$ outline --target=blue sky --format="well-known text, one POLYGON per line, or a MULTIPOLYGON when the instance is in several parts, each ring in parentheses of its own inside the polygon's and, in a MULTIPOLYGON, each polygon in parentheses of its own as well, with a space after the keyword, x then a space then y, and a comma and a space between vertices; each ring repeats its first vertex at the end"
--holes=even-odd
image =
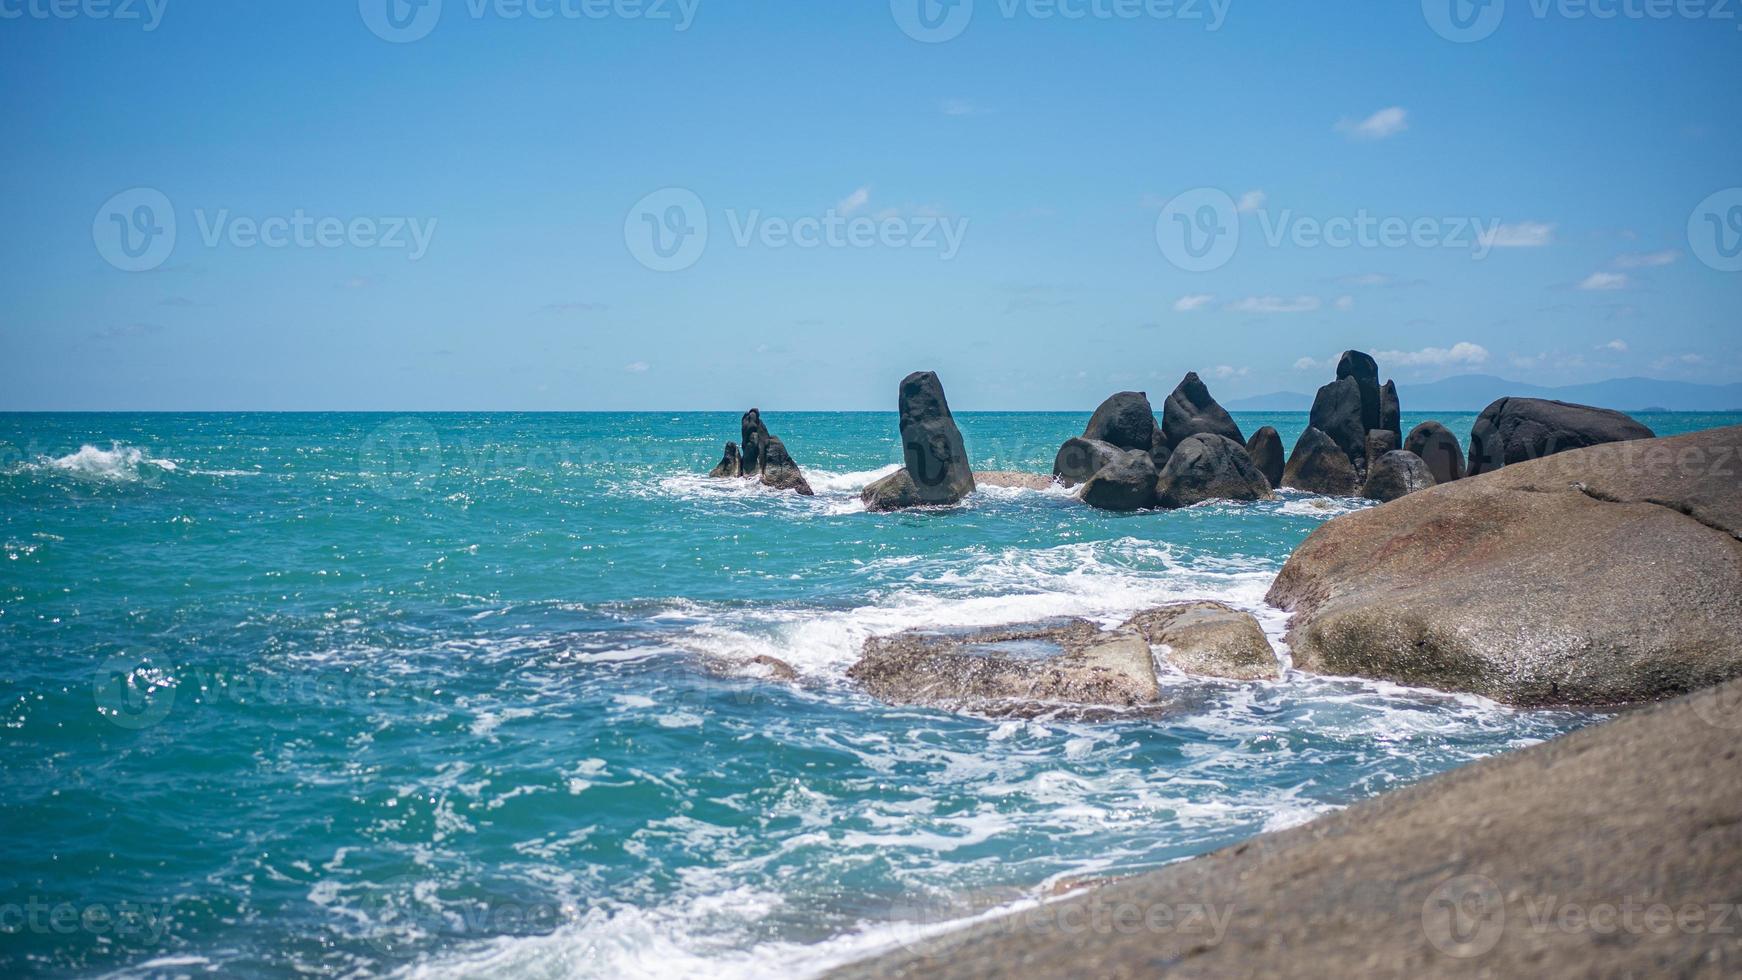
POLYGON ((1402 382, 1478 371, 1551 385, 1633 375, 1718 383, 1742 380, 1742 277, 1730 250, 1742 236, 1742 4, 1648 18, 1645 0, 1597 0, 1607 19, 1573 0, 1491 0, 1461 36, 1435 0, 1331 3, 1133 0, 963 0, 920 21, 915 0, 844 3, 688 0, 448 0, 386 20, 385 0, 319 3, 165 0, 0 0, 1 145, 8 181, 0 202, 0 409, 885 409, 905 372, 939 370, 958 409, 1086 409, 1119 388, 1164 392, 1195 368, 1222 398, 1317 387, 1337 350, 1367 348, 1402 382), (1178 235, 1234 227, 1239 245, 1204 272, 1181 267, 1178 235))

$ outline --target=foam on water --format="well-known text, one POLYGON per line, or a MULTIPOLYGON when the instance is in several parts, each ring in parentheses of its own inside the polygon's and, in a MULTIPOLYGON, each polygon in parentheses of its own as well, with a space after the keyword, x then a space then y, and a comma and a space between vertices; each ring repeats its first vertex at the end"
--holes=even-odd
POLYGON ((59 457, 41 457, 31 466, 42 471, 51 471, 91 480, 125 482, 136 482, 149 472, 147 467, 166 472, 175 472, 179 466, 175 461, 150 457, 140 448, 115 442, 106 451, 88 443, 75 452, 59 457))

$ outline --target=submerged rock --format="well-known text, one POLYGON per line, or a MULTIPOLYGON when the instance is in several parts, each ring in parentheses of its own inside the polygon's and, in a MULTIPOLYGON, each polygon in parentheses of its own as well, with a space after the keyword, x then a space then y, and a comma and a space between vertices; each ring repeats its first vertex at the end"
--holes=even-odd
POLYGON ((1187 374, 1165 401, 1161 425, 1167 447, 1171 450, 1191 436, 1205 433, 1219 435, 1244 445, 1245 438, 1231 416, 1218 404, 1196 372, 1187 374))
POLYGON ((879 511, 919 506, 948 506, 959 502, 975 489, 974 477, 962 437, 950 411, 941 382, 934 372, 915 372, 902 381, 897 395, 904 464, 903 470, 866 488, 861 495, 868 509, 879 511))
POLYGON ((769 436, 763 447, 764 462, 761 481, 767 487, 782 490, 792 490, 803 496, 814 496, 814 493, 797 465, 789 455, 784 444, 778 437, 769 436))
POLYGON ((1668 697, 1742 675, 1742 426, 1659 440, 1618 442, 1565 452, 1441 486, 1326 522, 1293 553, 1270 592, 1268 602, 1293 613, 1288 634, 1296 666, 1319 673, 1360 676, 1483 695, 1512 705, 1612 704, 1668 697))
POLYGON ((1282 675, 1280 665, 1258 622, 1253 616, 1218 602, 1201 601, 1165 606, 1139 613, 1120 628, 1140 633, 1153 645, 1164 648, 1163 659, 1186 673, 1237 680, 1276 680, 1282 675))
POLYGON ((1402 448, 1419 456, 1423 459, 1437 484, 1449 483, 1463 478, 1465 474, 1464 456, 1457 437, 1438 421, 1427 421, 1415 427, 1404 441, 1402 448))
POLYGON ((1100 509, 1123 512, 1135 511, 1155 506, 1158 475, 1152 458, 1146 451, 1130 450, 1105 466, 1083 484, 1080 496, 1085 503, 1100 509))
POLYGON ((1107 442, 1074 436, 1062 445, 1055 459, 1054 476, 1068 488, 1086 481, 1107 465, 1121 457, 1125 451, 1107 442))
POLYGON ((1467 475, 1474 476, 1510 465, 1584 447, 1655 437, 1650 429, 1621 412, 1557 401, 1526 398, 1501 398, 1484 410, 1473 425, 1467 475))
POLYGON ((1299 439, 1288 462, 1283 479, 1283 486, 1329 496, 1353 496, 1359 488, 1360 480, 1343 449, 1321 430, 1309 426, 1299 439))
POLYGON ((1383 502, 1388 502, 1433 486, 1435 482, 1425 462, 1414 453, 1399 450, 1386 453, 1375 460, 1370 467, 1361 494, 1365 498, 1383 502))
POLYGON ((723 459, 709 474, 710 478, 737 478, 742 476, 742 463, 737 443, 732 442, 726 442, 723 459))
POLYGON ((1273 488, 1281 487, 1285 465, 1285 454, 1280 435, 1274 427, 1264 426, 1258 430, 1248 442, 1246 448, 1251 459, 1273 488))
POLYGON ((1086 621, 1075 620, 951 632, 914 631, 866 640, 861 658, 847 673, 878 699, 901 704, 941 704, 987 711, 1030 710, 1034 702, 1129 707, 1158 703, 1160 692, 1149 642, 1132 631, 1102 631, 1086 621))
POLYGON ((1155 480, 1155 496, 1161 507, 1182 508, 1213 499, 1252 501, 1272 498, 1270 485, 1241 444, 1218 435, 1200 433, 1184 440, 1175 448, 1167 465, 1155 480))

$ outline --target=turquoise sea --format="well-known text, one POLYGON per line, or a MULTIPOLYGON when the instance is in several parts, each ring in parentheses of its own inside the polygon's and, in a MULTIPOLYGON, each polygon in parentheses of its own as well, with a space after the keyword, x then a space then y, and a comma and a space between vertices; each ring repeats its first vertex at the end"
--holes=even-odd
MULTIPOLYGON (((983 490, 958 509, 888 516, 864 514, 856 491, 898 460, 894 414, 766 413, 819 492, 809 499, 703 478, 739 425, 729 414, 427 415, 0 415, 0 976, 759 976, 804 974, 1085 878, 1153 867, 1285 826, 1464 763, 1589 724, 1595 714, 1510 711, 1479 699, 1291 673, 1279 684, 1237 685, 1167 677, 1182 709, 1103 722, 996 719, 885 705, 858 693, 844 678, 866 636, 916 626, 994 624, 1073 614, 1111 622, 1157 602, 1208 596, 1255 611, 1281 648, 1282 618, 1261 600, 1289 551, 1324 520, 1365 505, 1292 493, 1275 502, 1120 516, 1083 509, 1060 491, 983 490), (795 687, 748 675, 741 663, 762 653, 788 660, 802 676, 795 687)), ((960 414, 976 468, 1044 471, 1088 414, 960 414)), ((1645 415, 1660 435, 1742 422, 1742 416, 1645 415)), ((1305 415, 1241 415, 1244 430, 1274 423, 1291 446, 1305 415)), ((1464 436, 1472 416, 1439 416, 1464 436)))

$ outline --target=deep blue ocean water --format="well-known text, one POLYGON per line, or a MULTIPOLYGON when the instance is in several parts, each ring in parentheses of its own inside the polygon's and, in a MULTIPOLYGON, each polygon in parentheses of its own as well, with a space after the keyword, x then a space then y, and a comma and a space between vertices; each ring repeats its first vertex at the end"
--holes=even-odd
MULTIPOLYGON (((996 719, 881 705, 844 678, 866 636, 916 626, 997 624, 1072 614, 1112 623, 1160 601, 1215 597, 1258 613, 1281 653, 1282 618, 1261 600, 1289 551, 1324 520, 1364 505, 1288 493, 1281 501, 1122 516, 1089 511, 1059 492, 985 489, 958 509, 888 516, 864 514, 856 491, 898 460, 894 414, 768 414, 819 493, 809 499, 701 478, 738 431, 735 414, 627 415, 0 415, 0 975, 762 976, 813 971, 975 913, 1040 896, 1071 880, 1148 868, 1298 822, 1445 769, 1585 725, 1594 714, 1510 711, 1479 699, 1293 673, 1276 684, 1235 685, 1168 677, 1188 710, 1102 722, 996 719), (748 675, 741 663, 761 653, 789 660, 803 680, 790 687, 748 675)), ((1047 472, 1059 442, 1081 431, 1087 414, 961 414, 976 468, 1047 472)), ((1660 435, 1738 423, 1742 416, 1645 415, 1660 435)), ((1243 429, 1274 423, 1292 446, 1305 416, 1242 414, 1243 429)), ((1474 417, 1440 416, 1463 437, 1474 417)))

